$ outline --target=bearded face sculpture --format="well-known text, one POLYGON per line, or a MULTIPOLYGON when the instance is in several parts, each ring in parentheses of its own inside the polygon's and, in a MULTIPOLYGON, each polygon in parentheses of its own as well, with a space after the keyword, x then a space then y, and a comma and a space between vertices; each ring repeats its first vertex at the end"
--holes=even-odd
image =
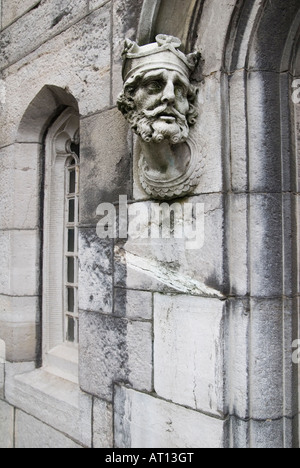
POLYGON ((193 167, 195 160, 187 149, 181 148, 181 155, 178 146, 188 141, 191 126, 195 124, 198 115, 195 104, 198 90, 190 82, 189 78, 199 55, 193 54, 187 56, 178 50, 181 44, 180 40, 171 36, 160 35, 156 39, 156 43, 141 47, 130 41, 126 41, 124 55, 124 65, 123 70, 124 88, 118 99, 118 107, 130 124, 133 130, 140 137, 141 149, 140 162, 139 166, 141 183, 147 193, 155 198, 166 199, 187 195, 187 179, 191 179, 191 173, 198 168, 193 167), (181 187, 184 182, 185 190, 181 187))

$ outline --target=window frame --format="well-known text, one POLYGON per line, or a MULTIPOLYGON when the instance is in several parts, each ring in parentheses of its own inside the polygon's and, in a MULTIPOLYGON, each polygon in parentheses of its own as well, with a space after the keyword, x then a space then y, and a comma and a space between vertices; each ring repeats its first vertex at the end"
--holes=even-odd
MULTIPOLYGON (((79 155, 75 153, 74 148, 79 147, 79 115, 73 108, 67 108, 57 119, 48 130, 45 142, 44 206, 43 243, 43 269, 42 274, 43 278, 42 299, 42 365, 59 376, 78 383, 78 341, 72 344, 66 340, 65 309, 65 295, 67 269, 66 268, 66 237, 65 233, 67 224, 66 183, 67 162, 71 157, 75 159, 78 183, 76 198, 79 206, 79 155)), ((78 259, 78 244, 79 210, 77 210, 76 221, 77 238, 75 242, 76 254, 78 259)), ((78 317, 78 279, 77 282, 77 306, 76 313, 78 317)), ((79 264, 76 271, 78 276, 79 264)))

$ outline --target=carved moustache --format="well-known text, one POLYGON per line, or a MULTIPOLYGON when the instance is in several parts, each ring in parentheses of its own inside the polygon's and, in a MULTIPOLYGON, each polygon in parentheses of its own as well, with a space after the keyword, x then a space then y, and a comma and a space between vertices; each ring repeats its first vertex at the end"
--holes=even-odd
POLYGON ((146 117, 152 119, 158 116, 164 115, 165 116, 175 117, 181 121, 186 123, 186 116, 182 114, 174 108, 167 105, 163 105, 158 107, 153 110, 144 110, 143 113, 146 117))

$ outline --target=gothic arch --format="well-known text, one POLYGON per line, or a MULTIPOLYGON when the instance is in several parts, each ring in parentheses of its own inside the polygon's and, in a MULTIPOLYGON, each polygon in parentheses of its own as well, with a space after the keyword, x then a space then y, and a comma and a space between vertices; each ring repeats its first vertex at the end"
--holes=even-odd
POLYGON ((27 142, 42 143, 46 131, 49 126, 65 108, 69 107, 75 109, 78 113, 78 105, 76 100, 67 90, 51 85, 45 85, 32 101, 29 105, 22 118, 18 129, 16 142, 20 143, 27 142))
MULTIPOLYGON (((35 324, 28 333, 28 325, 20 323, 18 327, 18 343, 12 343, 15 355, 10 358, 10 352, 7 359, 18 360, 36 361, 37 365, 41 365, 42 353, 42 286, 43 250, 43 216, 45 153, 45 140, 47 132, 53 122, 67 109, 71 109, 78 119, 79 115, 77 102, 73 96, 64 89, 50 85, 45 85, 28 106, 21 120, 16 133, 16 140, 12 147, 14 158, 18 159, 19 155, 28 155, 28 160, 24 162, 27 170, 19 172, 18 185, 15 189, 14 211, 17 213, 20 209, 17 205, 19 201, 18 192, 22 198, 22 208, 24 212, 30 211, 34 198, 35 212, 28 234, 30 238, 30 248, 34 252, 35 266, 29 263, 22 266, 22 274, 31 278, 37 296, 35 316, 35 324), (30 180, 31 194, 30 200, 26 198, 28 183, 28 178, 31 173, 36 175, 30 180), (23 341, 29 344, 24 354, 23 341), (21 337, 24 332, 24 339, 21 337)), ((12 245, 12 256, 17 256, 12 245)), ((12 264, 12 273, 15 266, 12 264)))

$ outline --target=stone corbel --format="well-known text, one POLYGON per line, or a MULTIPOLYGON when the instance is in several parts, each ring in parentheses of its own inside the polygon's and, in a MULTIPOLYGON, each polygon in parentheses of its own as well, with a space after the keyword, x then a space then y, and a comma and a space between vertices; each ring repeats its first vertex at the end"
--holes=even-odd
POLYGON ((132 129, 138 136, 139 170, 139 176, 142 187, 148 195, 155 199, 165 200, 185 196, 192 193, 198 185, 201 174, 201 163, 195 142, 190 134, 190 130, 196 122, 198 114, 197 109, 197 90, 191 82, 190 77, 199 59, 198 53, 186 55, 180 51, 181 41, 173 36, 158 35, 155 43, 140 47, 134 42, 126 40, 123 56, 124 60, 123 72, 124 88, 118 99, 118 107, 130 124, 132 129))

